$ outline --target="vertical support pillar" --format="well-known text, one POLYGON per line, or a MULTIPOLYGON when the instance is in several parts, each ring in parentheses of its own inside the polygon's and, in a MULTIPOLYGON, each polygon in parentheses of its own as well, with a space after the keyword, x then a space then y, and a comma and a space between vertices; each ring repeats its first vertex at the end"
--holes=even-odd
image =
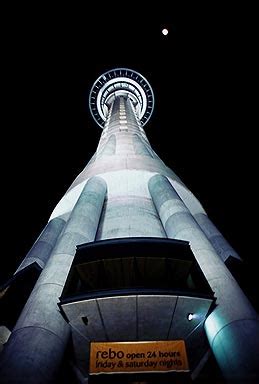
POLYGON ((43 230, 39 237, 35 242, 30 250, 18 268, 15 273, 19 272, 21 270, 34 262, 35 262, 43 269, 60 234, 65 225, 65 220, 59 218, 55 218, 50 220, 43 230))
POLYGON ((165 176, 157 174, 150 179, 149 184, 149 190, 168 237, 189 241, 194 255, 217 298, 217 306, 207 319, 205 323, 205 330, 212 350, 225 378, 231 382, 246 383, 254 383, 258 382, 259 376, 259 365, 257 360, 259 355, 259 322, 258 315, 221 259, 217 254, 202 230, 165 176))
POLYGON ((197 221, 200 226, 219 255, 224 262, 226 262, 229 257, 232 257, 240 261, 241 261, 241 258, 219 231, 206 214, 202 213, 199 213, 194 215, 195 220, 197 221))
POLYGON ((93 176, 86 184, 72 212, 62 235, 55 247, 22 312, 3 352, 0 369, 1 383, 15 383, 20 382, 38 384, 54 383, 62 359, 69 335, 69 327, 61 315, 57 304, 67 277, 78 244, 93 241, 96 233, 106 193, 106 182, 100 178, 93 176))

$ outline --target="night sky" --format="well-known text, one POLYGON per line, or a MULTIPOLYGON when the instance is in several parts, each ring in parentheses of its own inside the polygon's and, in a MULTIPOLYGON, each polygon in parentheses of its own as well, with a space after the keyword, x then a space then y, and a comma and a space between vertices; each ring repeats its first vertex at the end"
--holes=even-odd
POLYGON ((155 151, 169 167, 173 169, 200 201, 214 223, 244 260, 244 265, 241 284, 254 303, 258 286, 254 265, 257 251, 254 224, 250 223, 256 208, 255 199, 255 183, 257 172, 255 164, 255 129, 258 124, 255 101, 255 81, 256 65, 255 10, 240 5, 219 7, 212 5, 198 8, 185 4, 182 8, 159 1, 159 6, 152 5, 145 11, 132 2, 112 2, 112 6, 108 9, 99 3, 89 10, 74 6, 26 8, 24 4, 17 8, 7 10, 3 18, 5 23, 2 47, 2 140, 2 234, 2 255, 1 282, 11 276, 42 230, 54 208, 67 189, 95 152, 101 132, 92 119, 88 107, 88 96, 92 85, 99 75, 115 67, 127 67, 139 72, 151 83, 155 97, 155 107, 153 116, 144 129, 155 151), (163 36, 160 31, 164 26, 169 28, 169 36, 163 36))

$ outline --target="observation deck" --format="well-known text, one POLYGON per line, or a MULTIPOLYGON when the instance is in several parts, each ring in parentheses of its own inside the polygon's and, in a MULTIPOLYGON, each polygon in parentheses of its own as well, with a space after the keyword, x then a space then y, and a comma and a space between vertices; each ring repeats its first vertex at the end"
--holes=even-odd
POLYGON ((100 127, 103 128, 107 118, 109 107, 117 96, 124 96, 129 97, 135 107, 142 125, 143 126, 147 123, 151 116, 154 108, 154 96, 153 91, 149 83, 142 75, 135 71, 127 68, 118 68, 106 72, 99 77, 92 86, 89 97, 89 107, 93 118, 100 127))

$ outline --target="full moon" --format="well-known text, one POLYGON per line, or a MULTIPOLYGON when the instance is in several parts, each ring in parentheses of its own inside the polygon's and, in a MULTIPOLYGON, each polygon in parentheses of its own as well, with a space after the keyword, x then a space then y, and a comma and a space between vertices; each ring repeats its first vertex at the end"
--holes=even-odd
POLYGON ((162 34, 166 36, 168 33, 169 32, 168 29, 164 28, 162 31, 162 34))

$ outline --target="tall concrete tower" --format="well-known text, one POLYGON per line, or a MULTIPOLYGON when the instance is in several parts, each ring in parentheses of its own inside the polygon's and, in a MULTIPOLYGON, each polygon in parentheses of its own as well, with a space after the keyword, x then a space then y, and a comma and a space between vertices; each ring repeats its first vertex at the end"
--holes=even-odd
POLYGON ((44 229, 10 281, 2 289, 2 301, 10 295, 15 304, 10 316, 5 315, 2 324, 1 383, 40 383, 67 382, 61 371, 71 367, 75 382, 83 383, 144 381, 149 382, 196 382, 210 354, 214 355, 224 381, 247 383, 258 382, 259 330, 258 316, 228 268, 230 261, 241 259, 210 220, 199 201, 172 170, 168 168, 151 147, 143 128, 150 118, 154 107, 154 96, 150 84, 141 74, 126 68, 118 68, 102 74, 95 82, 90 92, 89 105, 93 118, 103 130, 96 152, 57 205, 44 229), (22 300, 17 305, 17 298, 22 291, 22 300))

